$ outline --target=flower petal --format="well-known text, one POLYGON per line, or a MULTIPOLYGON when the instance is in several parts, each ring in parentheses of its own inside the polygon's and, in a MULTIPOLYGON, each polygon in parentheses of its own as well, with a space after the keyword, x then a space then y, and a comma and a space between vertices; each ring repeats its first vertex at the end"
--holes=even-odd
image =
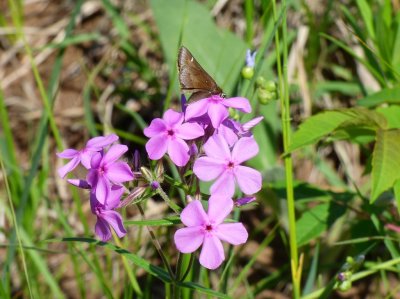
POLYGON ((231 198, 223 196, 216 195, 212 195, 209 199, 208 212, 207 212, 209 220, 215 224, 219 224, 223 222, 226 217, 230 214, 233 208, 233 202, 231 198))
POLYGON ((102 211, 101 216, 114 230, 118 237, 121 238, 127 233, 126 229, 124 228, 123 221, 121 215, 117 212, 113 210, 106 210, 102 211))
POLYGON ((257 192, 261 189, 262 185, 262 177, 260 172, 249 167, 239 165, 235 169, 235 176, 239 186, 243 193, 248 194, 253 194, 257 192))
POLYGON ((168 147, 169 139, 167 139, 165 135, 161 134, 153 137, 146 143, 146 150, 150 159, 154 160, 158 160, 162 158, 162 157, 166 152, 168 147))
POLYGON ((225 171, 215 182, 210 188, 210 192, 212 195, 216 195, 230 198, 234 195, 235 191, 235 182, 233 173, 230 171, 225 171))
POLYGON ((258 154, 259 150, 258 144, 257 143, 254 138, 250 137, 241 137, 234 146, 232 152, 232 158, 235 162, 235 163, 239 164, 252 158, 258 154))
POLYGON ((160 134, 166 131, 167 130, 166 125, 164 120, 160 118, 157 118, 152 120, 150 126, 144 129, 144 134, 145 136, 150 138, 160 134))
POLYGON ((108 180, 101 175, 99 175, 98 178, 97 183, 95 187, 95 194, 98 201, 103 205, 104 205, 109 194, 110 190, 110 184, 108 180))
POLYGON ((225 168, 225 166, 221 160, 215 158, 205 157, 199 157, 195 162, 193 167, 193 171, 200 180, 205 181, 210 181, 216 178, 222 174, 225 168))
POLYGON ((110 228, 107 222, 99 217, 97 217, 97 221, 95 227, 95 232, 98 237, 104 242, 108 241, 112 236, 110 229, 110 228))
POLYGON ((265 117, 262 116, 254 118, 247 122, 242 125, 243 131, 247 132, 248 131, 251 129, 264 119, 264 118, 265 117))
POLYGON ((248 233, 242 223, 223 223, 219 225, 215 231, 215 235, 221 240, 225 241, 233 245, 237 245, 242 244, 246 242, 248 237, 248 233))
POLYGON ((211 103, 209 106, 208 110, 208 114, 210 118, 212 125, 216 130, 221 124, 229 115, 228 109, 223 105, 220 103, 211 103))
POLYGON ((222 135, 218 134, 214 134, 214 135, 210 137, 203 147, 205 152, 208 157, 213 157, 211 158, 220 159, 222 163, 231 159, 231 152, 230 150, 227 142, 222 135))
POLYGON ((67 159, 71 159, 79 155, 79 151, 78 151, 74 149, 66 149, 60 153, 56 153, 56 155, 60 158, 67 159))
POLYGON ((193 103, 189 104, 186 109, 185 115, 185 119, 186 121, 191 119, 195 117, 199 117, 207 113, 209 105, 209 98, 205 98, 193 103))
POLYGON ((183 224, 189 227, 196 226, 201 226, 208 222, 208 217, 204 210, 202 205, 200 201, 199 200, 195 200, 191 202, 182 210, 180 217, 183 224))
POLYGON ((187 227, 179 229, 175 232, 174 238, 174 241, 177 248, 180 252, 185 253, 190 253, 195 251, 200 247, 203 242, 204 238, 204 233, 202 229, 202 227, 187 227))
POLYGON ((189 148, 185 141, 182 141, 184 140, 177 138, 173 138, 175 139, 171 139, 168 145, 168 153, 170 157, 174 164, 181 167, 186 165, 190 157, 189 154, 189 148))
POLYGON ((91 167, 91 161, 94 154, 95 156, 96 152, 90 151, 82 151, 81 154, 80 159, 81 157, 81 163, 86 169, 90 169, 91 167))
POLYGON ((109 134, 111 135, 104 136, 100 136, 92 138, 86 143, 86 147, 84 148, 91 150, 101 150, 102 148, 107 146, 118 140, 120 138, 115 134, 109 134))
POLYGON ((102 162, 106 164, 110 164, 114 162, 120 158, 124 153, 128 151, 128 147, 126 145, 116 144, 112 146, 111 146, 104 156, 102 162))
POLYGON ((90 163, 90 167, 93 169, 97 169, 99 167, 103 157, 104 156, 100 153, 95 153, 92 157, 90 163))
POLYGON ((201 265, 207 268, 212 270, 217 268, 221 265, 225 258, 224 251, 221 241, 215 236, 211 234, 207 234, 204 238, 203 245, 200 255, 200 259, 199 260, 201 265))
POLYGON ((169 109, 164 113, 163 118, 163 119, 168 127, 172 128, 182 123, 184 119, 184 117, 183 113, 178 112, 171 109, 169 109))
POLYGON ((70 172, 76 168, 80 161, 79 155, 78 157, 75 157, 66 164, 58 169, 58 173, 61 178, 63 178, 70 172))
POLYGON ((106 201, 105 207, 110 210, 115 208, 119 205, 121 201, 121 197, 123 194, 125 190, 126 189, 122 186, 113 185, 110 190, 109 196, 108 197, 106 201))
POLYGON ((67 182, 77 187, 84 189, 91 189, 91 187, 89 183, 85 180, 77 179, 68 179, 67 182))
POLYGON ((252 109, 248 99, 241 97, 235 97, 231 98, 223 99, 222 102, 224 106, 235 108, 241 111, 246 113, 250 113, 252 109))
POLYGON ((235 133, 233 129, 229 127, 224 125, 225 122, 223 122, 223 124, 218 128, 218 132, 217 134, 222 136, 225 139, 229 146, 232 146, 237 142, 238 138, 237 134, 235 133))
POLYGON ((183 124, 177 128, 175 133, 177 137, 182 139, 189 140, 195 139, 199 137, 204 135, 204 131, 202 127, 199 124, 195 123, 185 123, 183 124))
POLYGON ((120 183, 130 181, 134 179, 134 176, 130 168, 126 162, 125 162, 119 161, 121 162, 116 162, 112 164, 107 168, 106 175, 109 180, 117 184, 120 183))

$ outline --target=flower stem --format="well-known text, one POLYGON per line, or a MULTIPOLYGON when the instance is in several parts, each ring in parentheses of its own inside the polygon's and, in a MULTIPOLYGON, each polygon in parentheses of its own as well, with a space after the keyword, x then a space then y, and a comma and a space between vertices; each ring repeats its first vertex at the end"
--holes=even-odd
POLYGON ((168 196, 161 187, 162 186, 160 186, 156 189, 158 193, 168 205, 176 214, 179 214, 180 212, 180 207, 172 201, 170 199, 168 196))
MULTIPOLYGON (((283 68, 280 55, 280 46, 279 31, 276 32, 275 37, 275 47, 277 59, 277 66, 279 81, 279 94, 281 106, 281 118, 283 134, 283 140, 284 152, 287 153, 290 143, 290 113, 289 90, 289 86, 287 70, 287 59, 288 53, 287 46, 287 24, 286 26, 287 13, 286 0, 282 0, 282 5, 283 12, 282 25, 283 68)), ((299 265, 296 232, 296 224, 294 198, 293 185, 293 180, 292 159, 290 154, 286 154, 284 157, 287 201, 289 228, 289 237, 292 275, 293 289, 293 298, 300 298, 300 287, 301 269, 299 269, 299 265)), ((277 23, 276 0, 272 1, 274 20, 277 23)))
MULTIPOLYGON (((148 229, 152 242, 159 254, 161 259, 169 274, 171 278, 171 280, 175 281, 175 276, 168 262, 166 257, 163 252, 160 244, 157 239, 153 230, 150 226, 146 226, 147 230, 148 229)), ((140 203, 138 203, 137 206, 141 215, 144 221, 145 217, 144 211, 140 203)))

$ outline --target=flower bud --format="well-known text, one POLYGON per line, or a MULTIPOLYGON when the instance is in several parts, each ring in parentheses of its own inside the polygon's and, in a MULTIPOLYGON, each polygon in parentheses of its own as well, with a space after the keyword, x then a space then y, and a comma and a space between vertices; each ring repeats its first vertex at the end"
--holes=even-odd
POLYGON ((342 282, 341 282, 338 287, 339 290, 344 292, 349 290, 352 286, 352 282, 350 280, 346 280, 342 282))
POLYGON ((274 81, 270 80, 266 82, 265 82, 263 86, 264 89, 270 92, 276 92, 277 88, 276 83, 274 81))
POLYGON ((266 81, 264 77, 260 76, 256 79, 256 86, 260 88, 264 88, 264 87, 266 83, 266 81))
POLYGON ((229 109, 229 114, 230 118, 235 119, 233 120, 237 120, 239 119, 239 115, 236 109, 230 108, 229 109))
POLYGON ((153 181, 150 183, 150 187, 154 190, 157 190, 160 186, 159 182, 155 181, 153 181))
POLYGON ((152 182, 153 180, 153 176, 150 170, 145 167, 141 167, 140 169, 143 176, 148 182, 152 182))
POLYGON ((244 66, 246 67, 243 67, 242 72, 241 70, 242 77, 249 80, 253 78, 254 74, 254 68, 248 66, 244 66))
POLYGON ((156 165, 155 169, 155 173, 157 180, 157 181, 162 182, 163 182, 164 178, 163 173, 164 175, 164 169, 163 164, 161 160, 159 160, 156 165))

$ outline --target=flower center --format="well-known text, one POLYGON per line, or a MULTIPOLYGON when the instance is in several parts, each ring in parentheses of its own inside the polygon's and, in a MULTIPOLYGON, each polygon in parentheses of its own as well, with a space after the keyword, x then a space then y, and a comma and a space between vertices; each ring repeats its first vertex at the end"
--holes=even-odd
POLYGON ((170 136, 174 136, 174 131, 172 129, 168 129, 170 130, 167 130, 167 135, 170 136))
POLYGON ((234 162, 230 161, 229 161, 227 165, 227 166, 229 169, 233 169, 235 165, 234 162))
POLYGON ((205 230, 209 232, 212 231, 212 226, 213 225, 209 224, 205 226, 205 230))

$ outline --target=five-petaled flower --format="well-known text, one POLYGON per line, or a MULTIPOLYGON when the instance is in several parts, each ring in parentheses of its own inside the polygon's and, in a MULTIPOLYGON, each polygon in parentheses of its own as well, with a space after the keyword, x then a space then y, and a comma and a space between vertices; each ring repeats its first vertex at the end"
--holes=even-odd
POLYGON ((198 123, 183 123, 184 119, 184 115, 169 108, 164 114, 163 119, 157 118, 152 121, 149 127, 143 130, 145 135, 151 139, 146 144, 146 149, 150 159, 154 160, 158 160, 167 152, 173 162, 178 166, 185 166, 190 158, 189 151, 189 147, 184 140, 192 140, 204 135, 204 130, 198 123))
POLYGON ((175 243, 178 250, 183 253, 191 253, 195 251, 203 244, 199 260, 201 265, 209 269, 215 269, 221 265, 225 258, 223 246, 221 240, 229 243, 233 245, 237 245, 245 243, 248 237, 248 233, 242 223, 223 223, 224 219, 229 215, 233 208, 233 203, 232 199, 227 197, 211 196, 208 202, 208 213, 205 212, 200 201, 195 200, 188 204, 181 213, 181 221, 187 227, 177 230, 174 236, 175 243))
POLYGON ((91 164, 91 168, 88 173, 87 177, 87 181, 93 190, 98 201, 104 205, 113 185, 119 185, 124 182, 130 181, 134 179, 134 175, 126 162, 116 161, 128 150, 128 146, 117 144, 111 147, 106 153, 103 152, 97 153, 92 157, 91 164))
POLYGON ((211 195, 222 195, 228 197, 232 197, 235 191, 235 181, 238 184, 241 191, 246 194, 252 194, 257 192, 261 189, 262 181, 261 173, 249 167, 240 164, 257 155, 259 148, 253 137, 242 137, 235 143, 231 152, 227 142, 220 134, 214 134, 203 146, 206 155, 197 159, 194 164, 193 171, 200 180, 207 181, 216 180, 210 189, 211 195))
POLYGON ((114 134, 109 134, 111 135, 94 137, 87 142, 85 147, 79 151, 74 149, 67 149, 62 152, 57 154, 58 158, 71 159, 67 164, 62 167, 58 169, 58 173, 61 178, 65 178, 66 174, 75 169, 80 162, 86 169, 90 169, 90 163, 92 156, 96 153, 101 151, 105 147, 113 143, 118 140, 118 136, 114 134))
POLYGON ((242 97, 224 98, 219 95, 212 95, 211 97, 205 98, 193 103, 188 105, 186 109, 185 116, 186 121, 199 117, 201 117, 206 114, 210 118, 212 126, 217 129, 220 125, 229 115, 228 109, 229 107, 237 109, 243 112, 247 113, 251 112, 251 107, 249 101, 245 98, 242 97))

